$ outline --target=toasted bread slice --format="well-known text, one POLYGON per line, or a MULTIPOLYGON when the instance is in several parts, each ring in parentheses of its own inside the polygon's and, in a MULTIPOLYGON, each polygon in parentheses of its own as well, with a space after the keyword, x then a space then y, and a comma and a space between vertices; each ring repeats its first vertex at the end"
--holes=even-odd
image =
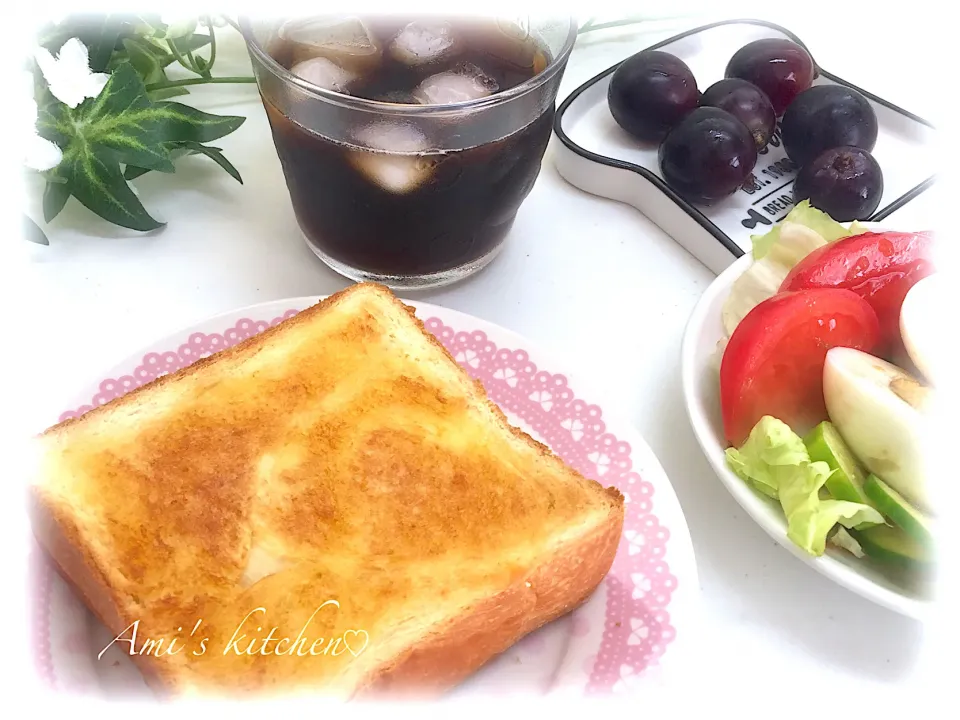
POLYGON ((35 533, 62 573, 137 662, 151 686, 175 693, 328 692, 349 697, 387 691, 433 695, 455 685, 528 633, 574 608, 589 596, 611 567, 622 530, 623 496, 581 476, 533 439, 509 425, 504 416, 406 306, 380 285, 358 284, 231 348, 55 427, 39 436, 38 468, 30 489, 35 533))

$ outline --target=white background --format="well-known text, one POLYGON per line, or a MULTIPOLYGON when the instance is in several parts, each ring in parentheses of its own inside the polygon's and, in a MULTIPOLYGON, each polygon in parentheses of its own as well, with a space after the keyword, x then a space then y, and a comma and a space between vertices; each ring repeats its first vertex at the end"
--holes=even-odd
MULTIPOLYGON (((518 332, 565 362, 572 373, 591 378, 600 404, 613 405, 634 423, 659 457, 681 500, 697 553, 705 617, 695 665, 722 686, 793 690, 785 698, 852 691, 855 696, 881 685, 909 686, 920 681, 913 669, 923 640, 922 627, 831 584, 774 543, 729 497, 701 455, 683 412, 678 369, 680 340, 687 316, 712 274, 634 209, 586 195, 565 184, 552 167, 549 150, 537 185, 525 203, 502 254, 487 270, 455 287, 408 296, 469 313, 518 332)), ((187 101, 214 112, 248 116, 238 132, 218 142, 245 179, 241 187, 206 159, 181 159, 175 177, 152 173, 135 182, 146 207, 170 225, 147 237, 102 223, 73 200, 49 228, 50 248, 19 244, 7 253, 5 292, 16 288, 6 361, 15 363, 7 396, 13 400, 17 429, 32 433, 53 422, 82 386, 101 377, 104 370, 157 338, 220 312, 270 299, 332 293, 348 283, 320 263, 303 244, 293 217, 281 171, 254 85, 197 88, 187 101)), ((848 81, 936 122, 936 95, 907 73, 930 51, 936 27, 921 4, 909 18, 888 19, 839 2, 830 14, 798 3, 780 12, 724 13, 774 19, 800 35, 821 65, 848 81)), ((593 75, 645 46, 705 21, 703 17, 656 21, 624 30, 604 31, 581 38, 568 66, 560 98, 593 75)), ((893 218, 906 229, 931 228, 940 192, 934 188, 893 218)), ((217 74, 248 74, 250 66, 238 42, 221 49, 217 74)), ((750 705, 750 691, 737 700, 740 713, 750 705)))

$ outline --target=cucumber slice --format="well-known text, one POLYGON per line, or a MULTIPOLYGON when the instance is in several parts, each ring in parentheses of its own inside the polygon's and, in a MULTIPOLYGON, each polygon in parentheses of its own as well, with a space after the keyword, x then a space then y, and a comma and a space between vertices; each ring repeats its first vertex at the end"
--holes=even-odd
POLYGON ((933 530, 931 521, 914 507, 898 492, 876 476, 870 473, 864 484, 864 490, 877 509, 908 535, 919 543, 929 545, 933 544, 933 530))
POLYGON ((895 563, 902 565, 925 566, 933 566, 933 557, 928 547, 918 542, 899 528, 885 525, 879 525, 862 530, 850 530, 849 532, 860 545, 865 554, 880 561, 895 563))
POLYGON ((862 487, 867 475, 830 421, 823 421, 803 440, 812 461, 825 462, 834 471, 825 484, 832 497, 839 500, 872 505, 862 487))

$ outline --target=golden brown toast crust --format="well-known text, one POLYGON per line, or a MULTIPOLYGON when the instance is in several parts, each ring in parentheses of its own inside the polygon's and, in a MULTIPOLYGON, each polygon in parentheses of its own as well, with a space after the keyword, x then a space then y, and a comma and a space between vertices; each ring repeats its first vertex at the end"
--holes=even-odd
POLYGON ((438 695, 462 682, 493 657, 505 651, 525 635, 570 612, 587 600, 606 575, 616 553, 622 531, 622 515, 620 521, 607 523, 576 546, 568 548, 496 596, 477 604, 470 612, 462 615, 391 665, 380 669, 359 693, 360 697, 411 696, 420 699, 438 695))
POLYGON ((408 308, 383 287, 360 284, 343 291, 248 340, 46 431, 41 437, 57 460, 55 474, 32 489, 31 510, 38 539, 90 608, 117 635, 137 618, 154 635, 202 617, 215 642, 228 636, 247 610, 263 604, 285 625, 281 634, 294 635, 311 608, 331 596, 344 601, 336 619, 317 621, 318 634, 363 626, 370 631, 372 649, 354 662, 347 657, 311 665, 300 658, 207 656, 205 661, 134 656, 150 683, 176 691, 200 685, 230 692, 243 688, 278 690, 284 682, 319 688, 341 680, 349 694, 402 690, 441 691, 452 686, 527 633, 575 607, 591 593, 611 566, 623 525, 623 496, 579 475, 507 420, 408 308), (279 565, 244 584, 244 568, 261 544, 279 565), (420 339, 396 343, 393 333, 407 335, 413 326, 420 339), (339 305, 360 302, 340 324, 339 305), (383 325, 398 308, 403 328, 383 325), (274 348, 290 345, 289 357, 273 358, 274 348), (299 334, 313 332, 312 322, 323 325, 319 338, 299 334))

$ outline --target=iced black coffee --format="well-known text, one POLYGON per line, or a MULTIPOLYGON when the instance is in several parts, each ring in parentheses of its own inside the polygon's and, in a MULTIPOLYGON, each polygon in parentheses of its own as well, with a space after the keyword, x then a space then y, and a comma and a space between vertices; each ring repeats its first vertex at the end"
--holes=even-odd
POLYGON ((572 37, 570 22, 555 24, 552 38, 524 22, 495 19, 324 17, 283 21, 250 47, 262 95, 297 220, 311 249, 333 268, 353 279, 373 279, 398 287, 429 287, 450 282, 481 268, 496 254, 537 176, 551 131, 556 90, 572 37))

